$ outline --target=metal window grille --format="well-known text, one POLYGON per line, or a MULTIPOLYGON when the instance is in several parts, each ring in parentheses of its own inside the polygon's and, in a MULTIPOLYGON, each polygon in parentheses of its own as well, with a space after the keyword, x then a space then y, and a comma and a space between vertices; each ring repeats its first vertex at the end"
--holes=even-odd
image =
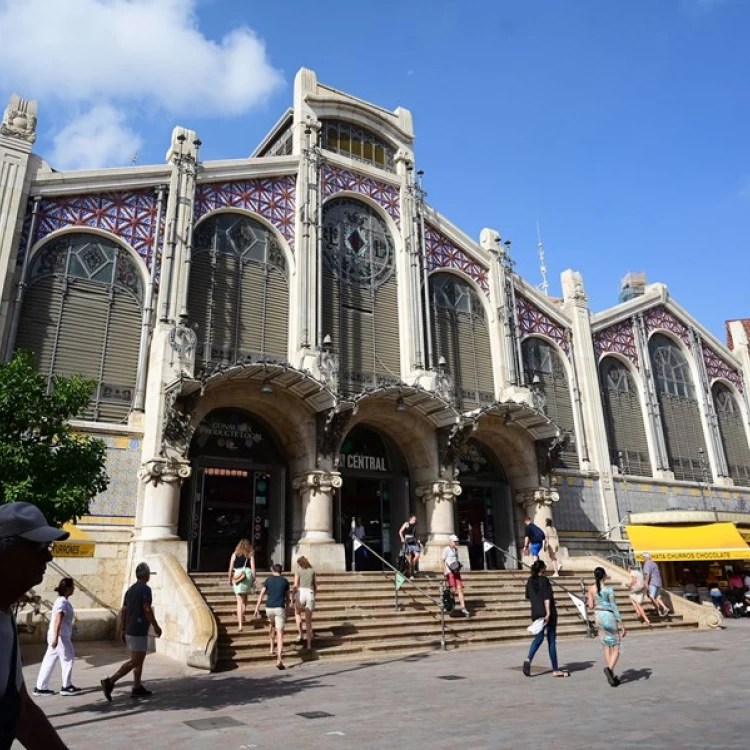
POLYGON ((245 216, 234 214, 220 214, 200 224, 195 231, 190 280, 189 311, 190 319, 197 327, 196 360, 204 366, 213 363, 233 364, 261 359, 268 361, 287 361, 289 298, 286 260, 272 233, 257 221, 245 216))
POLYGON ((539 389, 545 404, 544 409, 547 414, 571 439, 566 449, 560 454, 564 468, 579 469, 579 462, 575 442, 575 427, 570 388, 564 366, 552 345, 542 339, 533 336, 523 340, 522 347, 526 382, 539 389))
POLYGON ((712 389, 719 429, 725 453, 730 475, 736 485, 743 486, 750 486, 750 449, 741 410, 731 390, 725 385, 721 383, 715 383, 712 389))
POLYGON ((380 137, 365 129, 340 120, 322 120, 322 148, 390 172, 395 172, 395 149, 380 137))
POLYGON ((619 467, 624 474, 639 476, 651 476, 652 472, 649 455, 642 410, 636 387, 627 366, 613 357, 605 357, 600 364, 600 375, 606 427, 611 454, 611 464, 619 467))
POLYGON ((72 233, 51 241, 36 254, 29 269, 29 285, 24 299, 16 347, 31 351, 40 370, 46 373, 52 388, 56 376, 81 375, 96 382, 97 386, 90 402, 80 416, 97 421, 125 422, 131 409, 136 381, 144 289, 141 275, 131 255, 116 243, 100 236, 87 233, 72 233))

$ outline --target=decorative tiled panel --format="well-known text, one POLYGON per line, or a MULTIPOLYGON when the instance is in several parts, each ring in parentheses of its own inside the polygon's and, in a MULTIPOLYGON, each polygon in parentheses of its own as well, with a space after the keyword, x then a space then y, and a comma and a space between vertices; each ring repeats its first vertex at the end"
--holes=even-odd
POLYGON ((472 278, 485 293, 489 295, 488 269, 467 254, 431 225, 425 224, 425 244, 429 271, 444 268, 448 268, 462 271, 472 278))
POLYGON ((709 380, 713 380, 717 378, 723 378, 734 384, 741 393, 743 389, 742 379, 738 371, 731 366, 724 360, 712 349, 703 343, 702 347, 704 360, 709 380))
POLYGON ((579 531, 602 532, 606 530, 601 498, 597 480, 581 477, 560 475, 556 486, 560 499, 554 506, 553 511, 556 527, 561 531, 579 531))
POLYGON ((733 490, 720 490, 712 487, 660 485, 648 483, 624 482, 617 479, 614 484, 619 510, 619 515, 623 516, 627 513, 678 511, 720 511, 740 513, 750 513, 750 493, 733 490))
POLYGON ((564 328, 523 295, 516 292, 518 325, 522 336, 540 333, 547 336, 559 344, 565 353, 569 356, 569 343, 564 328))
POLYGON ((631 320, 628 319, 617 323, 593 334, 595 352, 598 360, 604 353, 619 353, 635 364, 635 367, 639 366, 634 334, 631 320))
POLYGON ((264 218, 276 227, 294 250, 295 202, 296 177, 292 175, 283 176, 218 183, 202 183, 197 186, 195 204, 195 219, 198 220, 208 212, 219 209, 238 208, 250 211, 264 218))
MULTIPOLYGON (((153 190, 113 192, 43 199, 40 203, 32 245, 56 230, 75 226, 96 228, 109 232, 123 240, 139 254, 150 269, 156 223, 157 205, 156 195, 153 190)), ((30 202, 27 211, 24 230, 18 254, 18 263, 22 261, 30 231, 32 203, 30 202)))
POLYGON ((688 329, 682 322, 675 317, 664 307, 660 305, 649 309, 645 312, 643 316, 646 327, 649 334, 658 329, 663 329, 672 333, 678 337, 688 346, 690 345, 690 338, 688 329))
POLYGON ((356 173, 351 171, 324 163, 321 170, 321 194, 323 199, 343 191, 355 192, 369 197, 385 209, 394 221, 396 225, 400 227, 400 190, 396 187, 356 173))
POLYGON ((141 458, 141 439, 127 436, 108 436, 98 436, 107 444, 107 461, 106 470, 110 480, 109 488, 92 499, 88 516, 130 517, 135 516, 138 491, 138 479, 137 475, 141 458))

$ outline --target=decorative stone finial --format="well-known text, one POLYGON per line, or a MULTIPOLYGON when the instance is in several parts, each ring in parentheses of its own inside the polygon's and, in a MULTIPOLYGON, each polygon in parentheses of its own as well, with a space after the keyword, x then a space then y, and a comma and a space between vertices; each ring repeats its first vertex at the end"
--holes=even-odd
POLYGON ((564 297, 565 301, 576 301, 585 302, 587 299, 581 273, 576 271, 566 270, 561 277, 564 297))
POLYGON ((201 144, 196 132, 192 130, 178 126, 173 129, 170 147, 166 154, 166 162, 174 160, 189 158, 194 161, 197 160, 198 149, 201 144))
POLYGON ((487 228, 481 229, 480 238, 480 246, 484 249, 490 252, 499 253, 502 255, 504 250, 499 232, 493 229, 487 228))
POLYGON ((32 145, 36 139, 37 111, 37 101, 23 99, 16 94, 12 94, 0 125, 0 134, 26 141, 32 145))

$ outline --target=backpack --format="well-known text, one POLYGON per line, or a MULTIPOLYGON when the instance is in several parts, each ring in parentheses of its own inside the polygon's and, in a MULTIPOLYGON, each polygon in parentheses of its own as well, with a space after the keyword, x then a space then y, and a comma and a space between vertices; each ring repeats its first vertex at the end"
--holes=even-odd
POLYGON ((455 608, 455 597, 450 589, 446 587, 443 591, 442 598, 442 603, 444 611, 448 613, 452 612, 455 608))

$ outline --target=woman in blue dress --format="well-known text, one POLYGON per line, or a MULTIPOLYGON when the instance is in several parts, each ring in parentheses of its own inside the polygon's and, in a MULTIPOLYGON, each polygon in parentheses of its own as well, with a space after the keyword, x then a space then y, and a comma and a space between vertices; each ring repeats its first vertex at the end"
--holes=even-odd
POLYGON ((626 632, 612 587, 601 585, 607 579, 607 574, 604 568, 598 566, 594 571, 595 583, 588 590, 588 607, 595 612, 595 622, 604 648, 606 665, 604 672, 611 687, 616 687, 621 683, 613 671, 619 658, 621 638, 625 636, 626 632))

